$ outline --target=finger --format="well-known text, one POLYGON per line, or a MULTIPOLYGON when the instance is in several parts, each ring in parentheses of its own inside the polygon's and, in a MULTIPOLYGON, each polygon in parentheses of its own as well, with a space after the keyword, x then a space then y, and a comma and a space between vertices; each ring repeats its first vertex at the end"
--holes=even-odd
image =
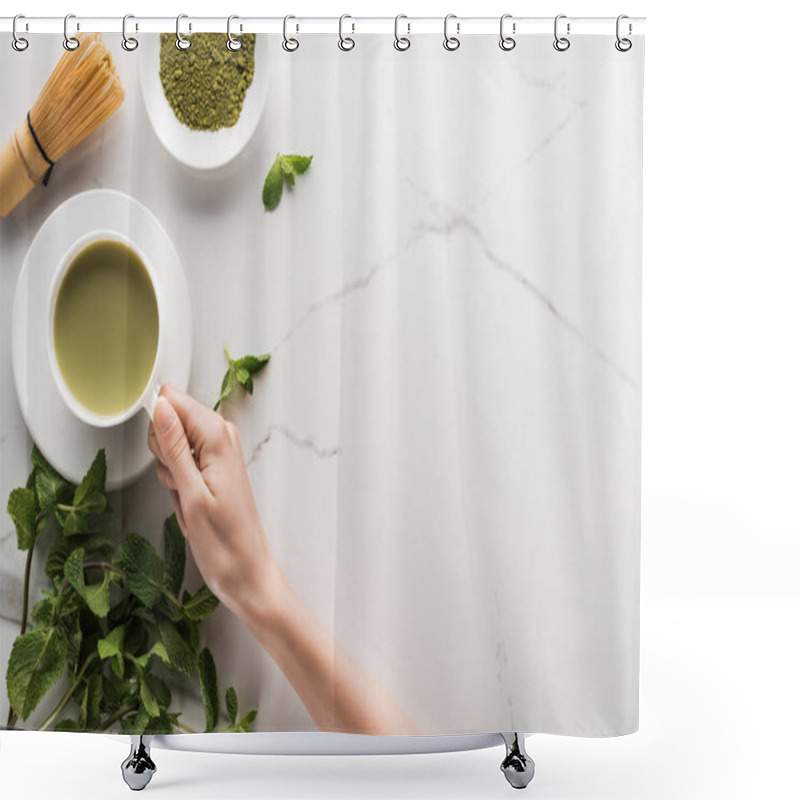
POLYGON ((177 485, 170 471, 162 464, 158 462, 157 467, 157 473, 160 483, 166 488, 172 491, 177 491, 178 489, 177 485))
POLYGON ((159 395, 154 406, 154 424, 157 442, 162 455, 161 463, 168 469, 174 480, 183 505, 192 500, 200 497, 206 492, 206 487, 193 456, 191 448, 179 416, 165 397, 159 395))
POLYGON ((156 436, 155 430, 153 425, 151 422, 148 428, 148 435, 147 439, 148 447, 152 453, 159 462, 163 462, 163 458, 156 436))
POLYGON ((188 394, 168 384, 164 384, 159 395, 167 399, 176 412, 186 433, 188 439, 197 454, 201 455, 204 447, 216 445, 225 434, 225 421, 220 415, 200 403, 188 394))

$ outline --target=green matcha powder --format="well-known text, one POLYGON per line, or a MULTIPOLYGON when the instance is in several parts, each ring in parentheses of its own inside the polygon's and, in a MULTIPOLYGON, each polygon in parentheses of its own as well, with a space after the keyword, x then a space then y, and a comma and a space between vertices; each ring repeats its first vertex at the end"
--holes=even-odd
POLYGON ((235 125, 240 116, 246 92, 252 81, 254 69, 255 34, 241 35, 242 48, 231 53, 226 47, 227 35, 220 33, 196 33, 191 36, 191 47, 182 51, 175 47, 175 35, 162 33, 160 40, 160 79, 167 100, 180 122, 195 130, 214 130, 235 125))

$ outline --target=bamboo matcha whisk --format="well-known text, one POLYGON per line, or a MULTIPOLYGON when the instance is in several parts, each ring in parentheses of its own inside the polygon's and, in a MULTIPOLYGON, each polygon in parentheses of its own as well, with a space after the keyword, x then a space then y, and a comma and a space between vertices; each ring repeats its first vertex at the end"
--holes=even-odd
POLYGON ((42 179, 45 185, 56 162, 92 132, 118 108, 124 99, 124 92, 109 51, 99 33, 79 33, 80 47, 63 54, 22 124, 18 128, 0 152, 0 216, 6 216, 42 179))

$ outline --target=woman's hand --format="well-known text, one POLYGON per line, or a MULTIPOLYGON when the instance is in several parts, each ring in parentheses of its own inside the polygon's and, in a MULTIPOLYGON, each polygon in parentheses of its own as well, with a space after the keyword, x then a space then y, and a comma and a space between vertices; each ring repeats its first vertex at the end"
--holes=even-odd
POLYGON ((156 402, 148 437, 149 447, 158 460, 158 478, 171 493, 177 518, 205 582, 224 604, 240 618, 249 612, 248 604, 264 598, 264 592, 274 580, 277 569, 262 527, 253 496, 236 427, 186 394, 165 384, 156 402))

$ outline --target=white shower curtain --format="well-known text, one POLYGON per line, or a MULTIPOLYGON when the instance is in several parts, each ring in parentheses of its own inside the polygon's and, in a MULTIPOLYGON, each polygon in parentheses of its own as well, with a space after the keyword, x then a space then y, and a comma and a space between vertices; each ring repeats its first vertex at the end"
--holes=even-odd
MULTIPOLYGON (((2 499, 28 475, 31 440, 11 375, 11 306, 22 263, 35 232, 61 203, 83 191, 112 188, 132 196, 155 214, 174 245, 188 283, 193 321, 189 394, 213 406, 226 365, 223 352, 272 354, 252 393, 233 396, 223 412, 238 428, 256 504, 276 560, 302 600, 335 639, 401 706, 423 735, 516 730, 600 737, 630 733, 638 728, 639 607, 642 101, 643 41, 619 53, 613 35, 572 36, 569 50, 558 53, 548 35, 521 36, 513 52, 501 52, 495 36, 465 36, 458 51, 446 52, 440 36, 416 35, 408 52, 397 52, 386 35, 358 35, 352 52, 340 52, 333 36, 301 36, 297 52, 285 52, 278 37, 258 36, 256 66, 266 80, 264 108, 252 139, 240 155, 219 170, 195 171, 172 157, 151 125, 139 87, 144 53, 113 52, 127 97, 118 113, 55 167, 52 178, 2 222, 2 499), (314 155, 310 166, 271 214, 260 203, 262 183, 278 151, 314 155)), ((201 628, 221 679, 236 686, 241 706, 257 708, 256 730, 315 730, 316 724, 271 656, 228 609, 222 606, 201 628)), ((37 37, 35 59, 2 44, 0 122, 3 141, 13 132, 58 58, 61 38, 37 37)), ((150 468, 110 496, 125 532, 136 531, 160 546, 161 524, 173 505, 150 468)), ((20 622, 19 587, 26 560, 10 535, 2 541, 2 655, 5 663, 20 622)), ((184 722, 202 729, 202 707, 192 687, 171 686, 184 722)), ((47 585, 42 553, 34 562, 31 597, 47 585)), ((106 444, 110 461, 132 445, 122 434, 106 444)), ((86 467, 99 441, 87 432, 86 467)), ((188 582, 201 580, 190 559, 188 582)))

